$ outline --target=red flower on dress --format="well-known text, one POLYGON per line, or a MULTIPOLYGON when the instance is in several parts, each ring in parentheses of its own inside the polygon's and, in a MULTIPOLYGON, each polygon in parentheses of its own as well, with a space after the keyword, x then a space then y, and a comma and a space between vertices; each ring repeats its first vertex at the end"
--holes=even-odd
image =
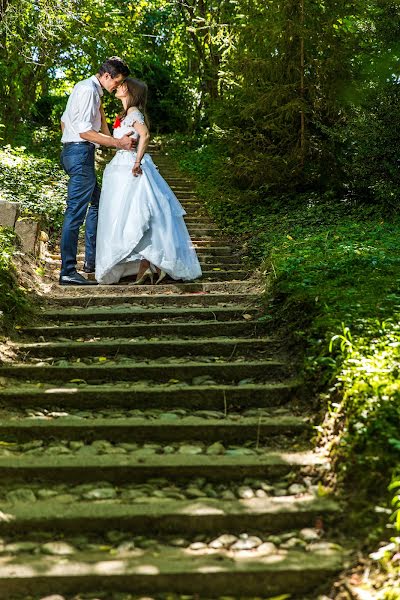
POLYGON ((113 129, 115 129, 121 126, 121 121, 120 117, 116 117, 115 121, 113 125, 113 129))

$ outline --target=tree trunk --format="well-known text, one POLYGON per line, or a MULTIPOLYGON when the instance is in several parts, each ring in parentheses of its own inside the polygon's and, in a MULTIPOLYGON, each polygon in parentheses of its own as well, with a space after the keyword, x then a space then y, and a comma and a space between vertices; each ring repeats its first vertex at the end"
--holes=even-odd
POLYGON ((300 38, 300 94, 302 105, 300 113, 300 139, 301 159, 301 163, 304 167, 305 157, 305 114, 304 110, 305 90, 305 61, 304 38, 304 21, 305 19, 304 0, 300 0, 300 23, 301 27, 300 38))

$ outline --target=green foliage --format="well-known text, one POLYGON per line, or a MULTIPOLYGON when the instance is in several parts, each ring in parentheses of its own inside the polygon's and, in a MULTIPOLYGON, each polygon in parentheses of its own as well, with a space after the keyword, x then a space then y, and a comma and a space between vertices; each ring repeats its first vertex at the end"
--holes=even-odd
MULTIPOLYGON (((149 86, 150 96, 149 111, 154 131, 168 131, 186 128, 190 114, 191 97, 184 83, 183 59, 180 53, 180 30, 176 7, 165 0, 145 0, 141 2, 125 2, 123 8, 118 0, 68 0, 62 3, 58 0, 28 0, 22 3, 17 0, 8 0, 0 17, 0 73, 4 84, 0 92, 0 117, 8 126, 8 142, 12 140, 15 131, 22 122, 58 127, 60 114, 66 103, 67 95, 78 80, 93 75, 109 55, 121 55, 129 64, 134 76, 144 78, 149 86)), ((110 122, 114 120, 115 113, 120 111, 120 103, 106 93, 104 99, 110 122)))
MULTIPOLYGON (((227 162, 224 178, 235 187, 260 192, 257 198, 313 190, 334 191, 336 198, 347 197, 388 205, 393 202, 399 187, 395 120, 400 113, 398 103, 400 5, 394 0, 338 0, 333 3, 309 0, 269 0, 260 3, 248 0, 174 0, 125 1, 123 8, 117 0, 33 0, 3 2, 0 17, 0 73, 3 83, 0 93, 0 120, 7 124, 6 140, 12 143, 20 124, 58 128, 59 117, 74 83, 94 73, 107 56, 114 54, 124 57, 137 77, 145 79, 150 87, 149 110, 153 132, 198 132, 209 126, 208 139, 222 149, 227 162)), ((111 123, 121 106, 112 95, 104 94, 106 113, 111 123)))
POLYGON ((24 319, 29 315, 30 307, 25 291, 19 284, 14 266, 12 260, 15 248, 16 238, 14 232, 10 229, 0 227, 0 331, 3 327, 7 327, 13 321, 17 319, 24 319))
POLYGON ((358 320, 354 323, 354 332, 357 336, 354 342, 342 349, 339 363, 340 369, 335 387, 338 393, 334 402, 330 403, 331 419, 341 425, 340 458, 346 457, 346 464, 342 464, 342 469, 351 471, 356 466, 368 467, 372 472, 379 471, 385 473, 400 461, 400 386, 398 376, 400 333, 398 322, 399 297, 395 298, 396 294, 389 294, 384 300, 393 306, 385 308, 394 316, 383 321, 371 317, 358 320))
POLYGON ((398 242, 400 235, 400 216, 386 216, 381 208, 348 202, 339 203, 333 195, 313 192, 277 197, 258 197, 229 186, 219 175, 227 160, 220 147, 202 145, 195 147, 181 138, 174 138, 167 146, 169 153, 198 181, 198 192, 204 199, 212 215, 228 234, 239 237, 238 244, 253 266, 260 264, 274 298, 266 314, 274 317, 306 347, 304 370, 307 379, 331 389, 323 399, 329 415, 319 434, 330 444, 338 465, 348 469, 349 477, 359 468, 368 468, 371 474, 384 478, 400 459, 400 386, 399 381, 400 349, 400 297, 398 293, 400 278, 400 258, 398 252, 398 242))
MULTIPOLYGON (((64 213, 67 184, 67 177, 55 160, 41 158, 37 158, 23 147, 12 147, 8 145, 0 149, 0 198, 4 200, 20 201, 23 215, 36 215, 40 216, 51 235, 58 233, 61 227, 64 213)), ((40 131, 35 131, 37 142, 41 144, 40 131)), ((47 136, 47 130, 43 133, 47 136)))
POLYGON ((394 210, 399 210, 397 201, 400 185, 400 171, 398 161, 398 137, 397 132, 400 127, 400 88, 397 82, 385 84, 369 92, 363 108, 354 109, 347 122, 347 126, 332 130, 330 135, 337 136, 341 150, 339 157, 345 179, 348 183, 349 192, 360 202, 376 203, 394 210))
POLYGON ((389 487, 389 491, 394 493, 392 501, 392 505, 394 510, 392 517, 396 528, 400 534, 400 473, 395 473, 392 481, 389 487))

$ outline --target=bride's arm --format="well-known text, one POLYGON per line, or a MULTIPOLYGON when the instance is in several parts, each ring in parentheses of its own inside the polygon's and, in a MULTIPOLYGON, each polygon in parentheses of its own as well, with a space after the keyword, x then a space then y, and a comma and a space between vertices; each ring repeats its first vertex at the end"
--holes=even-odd
POLYGON ((132 172, 135 177, 141 174, 142 172, 140 164, 143 157, 145 153, 150 140, 150 134, 147 125, 138 121, 133 124, 135 131, 140 135, 139 140, 136 159, 132 172))

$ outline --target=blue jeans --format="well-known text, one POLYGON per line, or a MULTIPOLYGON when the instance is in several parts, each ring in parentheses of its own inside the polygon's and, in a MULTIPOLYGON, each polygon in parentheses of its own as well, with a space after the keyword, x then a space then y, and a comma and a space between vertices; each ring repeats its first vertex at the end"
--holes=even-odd
POLYGON ((90 143, 64 145, 61 155, 61 163, 64 169, 69 176, 67 206, 64 218, 61 240, 61 255, 62 259, 61 276, 76 273, 76 259, 78 243, 79 229, 86 217, 85 236, 85 263, 91 267, 95 265, 96 243, 96 237, 100 189, 97 183, 94 164, 95 146, 90 143))

